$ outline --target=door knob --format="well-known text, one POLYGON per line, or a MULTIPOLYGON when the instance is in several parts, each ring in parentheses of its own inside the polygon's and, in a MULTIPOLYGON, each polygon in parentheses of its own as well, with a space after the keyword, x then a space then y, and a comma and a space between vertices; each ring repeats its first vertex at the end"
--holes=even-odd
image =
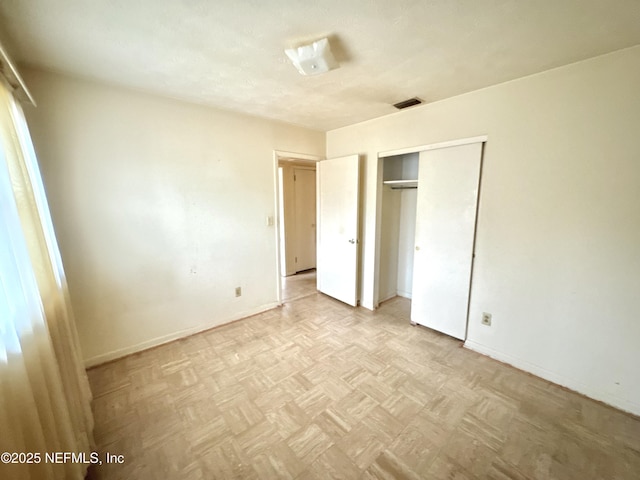
POLYGON ((420 249, 420 246, 416 246, 415 249, 417 251, 421 250, 420 249))
POLYGON ((351 239, 350 238, 349 243, 354 244, 356 243, 355 239, 351 239))

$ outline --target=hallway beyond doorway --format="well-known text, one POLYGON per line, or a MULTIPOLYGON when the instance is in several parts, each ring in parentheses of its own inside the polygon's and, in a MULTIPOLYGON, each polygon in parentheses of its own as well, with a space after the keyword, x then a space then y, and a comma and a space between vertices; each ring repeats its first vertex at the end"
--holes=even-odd
POLYGON ((310 269, 296 274, 285 277, 282 277, 282 299, 283 303, 302 298, 317 293, 316 280, 316 269, 310 269))

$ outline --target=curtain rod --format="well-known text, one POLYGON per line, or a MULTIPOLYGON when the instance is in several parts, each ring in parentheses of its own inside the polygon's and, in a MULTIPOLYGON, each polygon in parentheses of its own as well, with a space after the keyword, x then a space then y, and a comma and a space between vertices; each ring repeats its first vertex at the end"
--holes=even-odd
POLYGON ((13 88, 17 91, 17 96, 22 100, 27 101, 36 107, 36 103, 30 92, 14 64, 9 57, 1 43, 0 44, 0 72, 11 86, 13 88))

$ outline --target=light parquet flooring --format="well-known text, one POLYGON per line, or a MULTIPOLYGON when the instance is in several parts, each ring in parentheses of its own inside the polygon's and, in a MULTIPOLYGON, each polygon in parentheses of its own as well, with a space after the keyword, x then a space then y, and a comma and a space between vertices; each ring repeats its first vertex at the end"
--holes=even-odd
POLYGON ((409 302, 400 298, 389 300, 375 312, 348 307, 318 293, 276 309, 89 370, 94 399, 95 436, 99 451, 124 455, 125 463, 94 466, 89 471, 89 479, 422 479, 640 479, 640 420, 461 347, 460 342, 421 327, 409 325, 409 302))
POLYGON ((316 270, 312 269, 282 278, 282 298, 284 302, 287 302, 308 296, 317 292, 317 281, 316 270))

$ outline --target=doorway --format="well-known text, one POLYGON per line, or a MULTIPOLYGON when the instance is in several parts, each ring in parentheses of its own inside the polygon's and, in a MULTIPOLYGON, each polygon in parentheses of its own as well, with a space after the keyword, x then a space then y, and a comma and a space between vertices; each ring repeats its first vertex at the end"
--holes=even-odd
POLYGON ((315 294, 317 291, 317 285, 316 268, 300 272, 293 275, 282 277, 282 303, 286 303, 315 294))
POLYGON ((316 293, 317 289, 316 274, 317 259, 316 208, 317 203, 316 182, 316 163, 320 158, 307 155, 281 152, 275 152, 275 161, 277 192, 277 234, 278 256, 278 303, 286 303, 316 293))

